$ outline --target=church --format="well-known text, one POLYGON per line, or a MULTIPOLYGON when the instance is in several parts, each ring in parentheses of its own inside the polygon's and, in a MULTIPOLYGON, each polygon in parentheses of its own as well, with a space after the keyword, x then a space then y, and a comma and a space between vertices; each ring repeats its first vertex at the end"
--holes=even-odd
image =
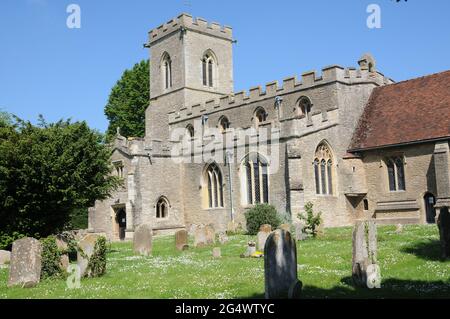
POLYGON ((241 92, 234 92, 233 75, 233 37, 231 28, 184 13, 149 32, 148 47, 150 51, 151 93, 146 115, 145 138, 124 138, 118 131, 112 147, 113 174, 123 178, 124 184, 106 200, 98 201, 89 210, 89 232, 105 234, 111 241, 132 239, 136 227, 144 223, 151 224, 155 234, 172 233, 180 229, 190 229, 191 225, 212 224, 217 231, 224 231, 231 222, 245 226, 245 212, 259 203, 269 203, 281 214, 295 222, 307 203, 312 202, 315 212, 322 212, 324 227, 347 226, 362 218, 376 218, 379 224, 416 224, 434 223, 440 211, 450 206, 450 71, 443 72, 397 83, 378 71, 375 60, 370 54, 364 54, 352 68, 334 65, 285 79, 281 84, 276 81, 241 92))

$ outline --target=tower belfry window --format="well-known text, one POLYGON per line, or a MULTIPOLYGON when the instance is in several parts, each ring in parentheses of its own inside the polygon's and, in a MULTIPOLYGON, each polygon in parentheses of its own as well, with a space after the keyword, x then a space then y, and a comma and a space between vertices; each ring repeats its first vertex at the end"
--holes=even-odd
POLYGON ((215 66, 216 63, 212 54, 208 53, 203 56, 202 63, 202 79, 203 85, 211 88, 214 87, 215 66))
POLYGON ((167 89, 171 88, 172 86, 172 62, 169 55, 167 54, 165 54, 163 58, 162 68, 163 70, 164 88, 167 89))

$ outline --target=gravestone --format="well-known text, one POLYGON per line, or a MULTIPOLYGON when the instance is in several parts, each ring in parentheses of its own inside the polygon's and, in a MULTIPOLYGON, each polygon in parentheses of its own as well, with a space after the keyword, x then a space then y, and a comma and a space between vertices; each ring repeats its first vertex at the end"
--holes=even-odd
POLYGON ((296 240, 298 241, 302 241, 307 239, 308 237, 308 235, 304 230, 305 225, 302 223, 299 223, 295 224, 295 232, 296 240))
POLYGON ((151 225, 149 224, 140 224, 136 229, 134 233, 133 244, 134 252, 137 254, 144 256, 148 256, 152 254, 152 238, 153 230, 151 225))
POLYGON ((189 246, 188 245, 188 232, 185 230, 180 230, 175 233, 175 241, 176 249, 180 251, 187 250, 189 246))
POLYGON ((206 232, 205 226, 197 226, 194 231, 194 247, 202 247, 207 245, 206 232))
POLYGON ((28 288, 36 286, 40 280, 42 261, 42 246, 40 242, 33 238, 23 238, 14 242, 12 246, 8 287, 19 286, 23 288, 28 288))
POLYGON ((213 247, 212 254, 215 259, 216 258, 221 258, 221 248, 219 247, 215 247, 214 249, 213 247))
POLYGON ((0 250, 0 265, 10 264, 8 263, 10 263, 11 253, 11 252, 3 250, 0 250))
POLYGON ((81 278, 87 275, 89 260, 92 255, 94 252, 95 244, 99 236, 94 234, 90 234, 86 235, 79 241, 78 246, 82 251, 77 250, 77 263, 80 269, 81 278))
POLYGON ((263 224, 265 225, 261 225, 260 229, 257 235, 257 250, 263 252, 266 241, 272 230, 271 226, 267 224, 263 224))
POLYGON ((441 248, 441 258, 445 260, 445 259, 450 258, 450 215, 448 207, 440 208, 440 212, 437 221, 438 229, 439 229, 441 248))
POLYGON ((402 233, 403 231, 403 226, 402 224, 398 224, 396 227, 395 233, 396 232, 398 234, 402 233))
POLYGON ((354 283, 358 286, 372 288, 376 287, 379 288, 381 281, 381 277, 378 264, 377 263, 377 229, 375 220, 360 220, 355 222, 355 226, 353 232, 353 243, 352 266, 352 276, 354 283))
POLYGON ((222 232, 220 233, 219 233, 218 237, 219 243, 223 245, 224 244, 226 244, 229 240, 229 239, 226 233, 222 232))
POLYGON ((278 229, 271 233, 267 240, 264 251, 265 290, 265 295, 266 299, 286 298, 292 299, 299 298, 301 293, 302 285, 297 276, 297 258, 296 243, 289 232, 282 229, 278 229))
POLYGON ((290 224, 288 224, 284 223, 286 224, 282 224, 277 228, 279 229, 286 230, 284 231, 290 232, 290 224))
POLYGON ((67 254, 63 254, 62 256, 61 254, 60 261, 60 266, 62 270, 67 271, 68 268, 70 264, 69 257, 67 254))
POLYGON ((205 233, 206 241, 207 245, 215 244, 215 231, 213 226, 212 225, 208 225, 203 229, 205 229, 205 233))

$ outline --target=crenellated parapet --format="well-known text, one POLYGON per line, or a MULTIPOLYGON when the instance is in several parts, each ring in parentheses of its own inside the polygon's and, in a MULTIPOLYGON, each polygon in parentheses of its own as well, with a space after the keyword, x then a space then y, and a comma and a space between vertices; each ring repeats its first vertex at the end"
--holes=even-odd
POLYGON ((322 68, 320 75, 315 71, 304 72, 301 76, 300 80, 295 76, 284 78, 281 87, 277 81, 266 84, 264 89, 259 86, 250 88, 249 91, 242 91, 229 95, 214 99, 204 101, 191 105, 181 107, 178 111, 169 112, 169 123, 174 123, 185 120, 198 117, 204 114, 235 107, 240 105, 253 103, 259 101, 278 96, 282 96, 297 91, 309 89, 331 83, 338 82, 351 85, 372 83, 379 86, 394 83, 391 79, 385 77, 382 73, 371 70, 360 64, 361 68, 348 67, 346 68, 336 65, 329 66, 322 68))
POLYGON ((151 44, 156 41, 172 33, 181 30, 189 30, 208 34, 222 38, 232 40, 232 28, 228 26, 225 26, 215 22, 209 22, 204 19, 199 17, 195 18, 188 14, 184 13, 177 17, 165 23, 154 29, 149 32, 149 43, 151 44))

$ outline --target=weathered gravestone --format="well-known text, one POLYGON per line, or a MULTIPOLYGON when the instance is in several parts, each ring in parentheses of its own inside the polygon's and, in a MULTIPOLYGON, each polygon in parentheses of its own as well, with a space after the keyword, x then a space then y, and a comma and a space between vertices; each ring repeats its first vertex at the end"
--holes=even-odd
POLYGON ((86 235, 79 241, 78 246, 81 251, 79 249, 77 252, 77 263, 80 269, 80 271, 81 277, 88 276, 88 270, 89 260, 92 255, 93 255, 95 247, 95 244, 99 236, 94 234, 90 234, 86 235))
POLYGON ((206 241, 208 245, 213 244, 215 244, 215 236, 216 238, 214 227, 212 225, 208 225, 206 226, 205 227, 206 237, 206 241))
POLYGON ((216 247, 214 248, 213 249, 212 254, 214 258, 221 258, 221 249, 220 247, 216 247))
POLYGON ((208 226, 200 225, 202 226, 197 226, 194 232, 194 246, 197 247, 201 247, 216 243, 215 242, 215 233, 214 228, 210 225, 206 225, 208 226))
POLYGON ((284 223, 286 224, 282 224, 277 228, 279 229, 286 230, 284 231, 290 232, 290 224, 288 224, 284 223))
POLYGON ((175 243, 176 249, 180 251, 187 250, 189 246, 188 245, 188 232, 185 230, 180 230, 175 233, 175 243))
POLYGON ((440 208, 440 212, 437 221, 437 223, 439 230, 441 246, 441 258, 444 259, 450 258, 450 215, 448 207, 440 208))
POLYGON ((296 240, 298 241, 302 241, 307 239, 308 238, 308 234, 304 231, 305 224, 303 223, 299 223, 295 224, 295 232, 296 240))
POLYGON ((140 224, 136 229, 134 233, 133 244, 134 252, 139 255, 148 256, 152 254, 152 238, 153 230, 151 225, 149 224, 140 224))
POLYGON ((229 239, 226 233, 222 232, 220 234, 219 232, 218 239, 220 244, 226 244, 229 240, 229 239))
POLYGON ((40 242, 33 238, 23 238, 13 242, 10 264, 10 270, 9 274, 8 287, 16 286, 20 286, 24 288, 28 288, 36 286, 40 280, 42 261, 42 246, 40 242))
POLYGON ((376 220, 360 220, 356 222, 353 232, 353 243, 352 266, 352 277, 355 284, 361 287, 375 288, 380 288, 381 278, 380 271, 377 262, 377 235, 376 220))
POLYGON ((281 229, 278 229, 271 233, 266 242, 264 252, 265 289, 265 295, 266 299, 285 298, 294 299, 300 297, 302 287, 302 283, 298 280, 297 273, 297 258, 296 243, 289 232, 281 229))
POLYGON ((260 229, 257 235, 257 250, 262 252, 263 250, 264 252, 264 248, 266 241, 272 230, 271 225, 265 224, 260 226, 260 229))
POLYGON ((197 226, 194 230, 194 247, 202 247, 207 245, 206 240, 206 235, 205 226, 197 226))
POLYGON ((11 252, 3 250, 0 250, 0 265, 10 264, 8 263, 10 263, 11 253, 11 252))

